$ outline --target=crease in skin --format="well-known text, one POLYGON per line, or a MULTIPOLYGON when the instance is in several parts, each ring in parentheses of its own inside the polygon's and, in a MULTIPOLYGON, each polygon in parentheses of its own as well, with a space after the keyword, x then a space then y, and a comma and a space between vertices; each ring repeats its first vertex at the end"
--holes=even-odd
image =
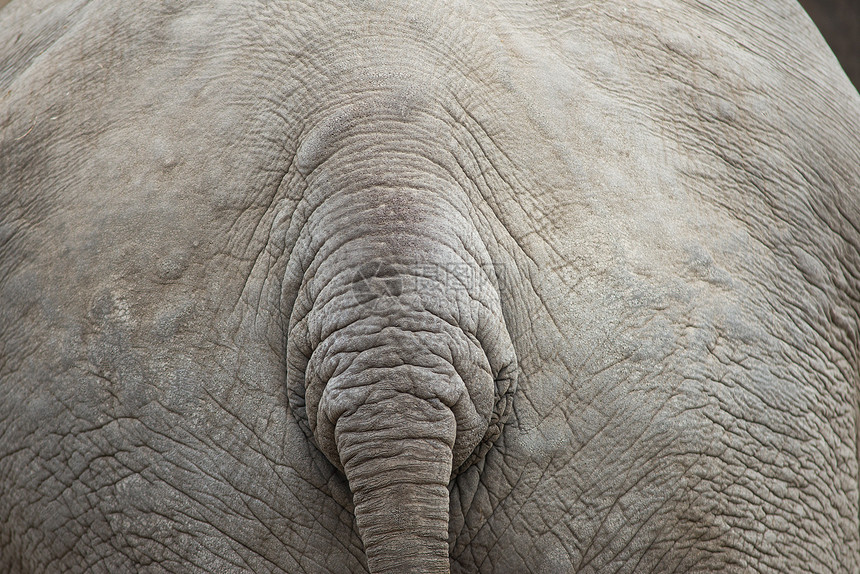
POLYGON ((340 107, 300 139, 295 161, 310 190, 324 198, 305 225, 321 230, 325 239, 310 257, 318 263, 302 281, 303 292, 293 309, 287 341, 288 366, 288 394, 293 411, 314 443, 345 476, 355 497, 355 513, 372 571, 387 571, 407 546, 388 539, 385 515, 411 508, 423 518, 398 530, 405 541, 414 539, 416 555, 406 559, 426 563, 432 571, 448 571, 448 485, 452 478, 487 453, 508 416, 516 380, 515 357, 501 309, 499 292, 486 271, 493 266, 470 213, 450 208, 471 205, 451 173, 425 154, 432 141, 417 139, 439 120, 421 110, 405 110, 402 102, 386 97, 340 107), (442 441, 430 456, 421 455, 435 436, 442 441), (392 487, 400 493, 385 501, 392 487), (354 445, 369 449, 361 457, 354 445))
POLYGON ((301 140, 295 156, 295 162, 299 173, 306 177, 336 151, 336 139, 339 134, 349 131, 356 119, 358 111, 355 105, 348 104, 337 109, 310 130, 309 134, 301 140))
MULTIPOLYGON (((27 210, 5 213, 17 229, 5 254, 4 331, 9 358, 6 444, 13 472, 3 484, 0 569, 85 568, 121 546, 129 568, 144 554, 166 567, 187 563, 206 571, 235 567, 299 571, 365 571, 367 564, 346 479, 315 446, 305 413, 305 372, 336 392, 379 384, 380 424, 360 425, 363 403, 333 414, 336 451, 360 492, 387 489, 366 511, 384 512, 384 499, 405 502, 368 530, 388 535, 415 520, 406 502, 444 501, 443 482, 449 479, 451 569, 463 572, 673 571, 764 570, 854 571, 857 560, 857 376, 857 251, 856 93, 827 70, 827 55, 796 39, 804 30, 769 14, 770 2, 738 19, 741 1, 700 15, 702 5, 679 3, 663 13, 622 1, 560 9, 557 2, 474 6, 474 20, 443 2, 369 12, 367 3, 307 6, 274 2, 233 9, 192 4, 122 13, 101 2, 67 32, 23 30, 22 51, 42 34, 66 34, 70 41, 52 47, 0 97, 8 128, 0 163, 13 171, 2 191, 27 210), (411 395, 423 377, 468 386, 453 364, 461 348, 490 357, 497 323, 509 330, 523 367, 512 420, 485 459, 412 477, 416 492, 383 481, 416 470, 413 459, 446 461, 457 439, 456 400, 411 395), (497 321, 495 303, 473 296, 457 271, 439 280, 430 298, 450 297, 464 313, 428 306, 435 326, 417 330, 403 320, 425 304, 413 291, 437 275, 400 254, 432 252, 438 263, 487 271, 477 280, 498 291, 504 321, 497 321), (405 59, 410 70, 427 66, 427 93, 452 89, 439 108, 417 112, 362 102, 412 81, 405 73, 375 74, 405 59), (125 332, 84 322, 85 339, 75 331, 96 287, 109 284, 112 295, 126 289, 136 328, 125 332), (442 413, 438 456, 397 459, 407 449, 384 446, 402 420, 442 413), (153 267, 193 232, 202 240, 177 290, 149 279, 153 267), (150 335, 150 316, 193 297, 204 301, 180 336, 150 335), (394 194, 401 188, 412 212, 434 206, 458 229, 474 225, 478 238, 451 236, 400 210, 394 194), (391 455, 388 474, 368 471, 367 445, 391 455), (121 406, 143 425, 102 425, 121 406), (348 262, 392 258, 358 278, 348 262), (331 216, 333 195, 362 230, 331 216), (686 240, 704 254, 698 269, 687 261, 686 240), (382 297, 367 284, 403 278, 382 297), (822 264, 812 267, 785 246, 801 247, 822 264), (327 318, 315 305, 344 309, 340 323, 327 318), (404 225, 403 235, 384 241, 387 224, 404 225), (781 43, 747 38, 753 25, 781 43), (494 61, 511 58, 505 86, 494 61), (389 434, 362 442, 355 439, 375 427, 389 434), (768 344, 736 326, 757 325, 768 344), (436 336, 418 362, 407 357, 436 336), (350 235, 374 235, 374 244, 351 241, 350 235), (488 23, 505 35, 500 49, 488 23), (442 237, 445 249, 420 248, 442 237), (344 111, 330 122, 320 110, 344 111)), ((496 384, 492 398, 503 400, 504 361, 488 360, 474 370, 496 384)), ((12 41, 19 32, 14 23, 0 33, 12 41)))

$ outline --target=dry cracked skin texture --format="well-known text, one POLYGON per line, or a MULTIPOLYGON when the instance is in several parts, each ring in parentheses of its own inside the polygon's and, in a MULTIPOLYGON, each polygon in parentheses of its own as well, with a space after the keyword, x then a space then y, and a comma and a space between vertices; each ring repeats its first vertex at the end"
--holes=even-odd
MULTIPOLYGON (((59 2, 20 27, 0 27, 0 106, 2 192, 0 463, 0 570, 366 572, 366 560, 347 480, 314 444, 288 404, 286 348, 292 309, 338 282, 320 263, 322 285, 302 290, 308 263, 295 246, 321 246, 331 235, 352 240, 363 225, 302 225, 336 208, 306 193, 310 170, 324 181, 371 182, 402 169, 411 191, 441 180, 445 194, 418 193, 395 213, 446 203, 451 220, 416 219, 420 233, 461 220, 466 232, 437 251, 491 261, 504 325, 517 356, 518 384, 509 419, 482 457, 459 471, 450 484, 449 555, 453 572, 851 572, 860 569, 857 444, 858 318, 860 274, 860 105, 855 91, 800 8, 795 3, 653 3, 455 3, 376 9, 372 3, 157 4, 59 2), (300 158, 300 137, 352 104, 364 106, 366 122, 356 122, 331 175, 300 158)), ((323 332, 310 328, 307 345, 321 346, 323 332)), ((11 5, 2 18, 27 18, 11 5)), ((405 526, 415 517, 392 516, 405 526)))

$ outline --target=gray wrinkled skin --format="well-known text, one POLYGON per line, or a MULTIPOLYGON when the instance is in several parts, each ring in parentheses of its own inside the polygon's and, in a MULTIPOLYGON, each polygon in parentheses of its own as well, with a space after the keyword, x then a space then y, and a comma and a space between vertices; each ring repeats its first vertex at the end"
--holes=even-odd
POLYGON ((15 0, 0 13, 0 572, 547 572, 859 572, 860 494, 858 487, 858 386, 860 371, 860 97, 799 5, 792 1, 426 2, 55 2, 15 0))

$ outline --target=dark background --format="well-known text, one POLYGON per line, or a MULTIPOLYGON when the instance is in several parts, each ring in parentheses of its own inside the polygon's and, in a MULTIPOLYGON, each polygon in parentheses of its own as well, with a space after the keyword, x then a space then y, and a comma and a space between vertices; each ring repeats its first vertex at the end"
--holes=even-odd
POLYGON ((846 73, 856 87, 860 86, 860 0, 799 0, 801 4, 816 24, 824 37, 839 60, 846 73))

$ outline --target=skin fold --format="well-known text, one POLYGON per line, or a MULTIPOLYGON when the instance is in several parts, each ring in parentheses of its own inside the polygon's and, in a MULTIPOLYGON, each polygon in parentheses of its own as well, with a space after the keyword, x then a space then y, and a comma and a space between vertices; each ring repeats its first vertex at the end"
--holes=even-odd
POLYGON ((794 2, 289 2, 15 2, 0 11, 0 572, 855 572, 860 570, 860 331, 860 97, 802 8, 794 2))

